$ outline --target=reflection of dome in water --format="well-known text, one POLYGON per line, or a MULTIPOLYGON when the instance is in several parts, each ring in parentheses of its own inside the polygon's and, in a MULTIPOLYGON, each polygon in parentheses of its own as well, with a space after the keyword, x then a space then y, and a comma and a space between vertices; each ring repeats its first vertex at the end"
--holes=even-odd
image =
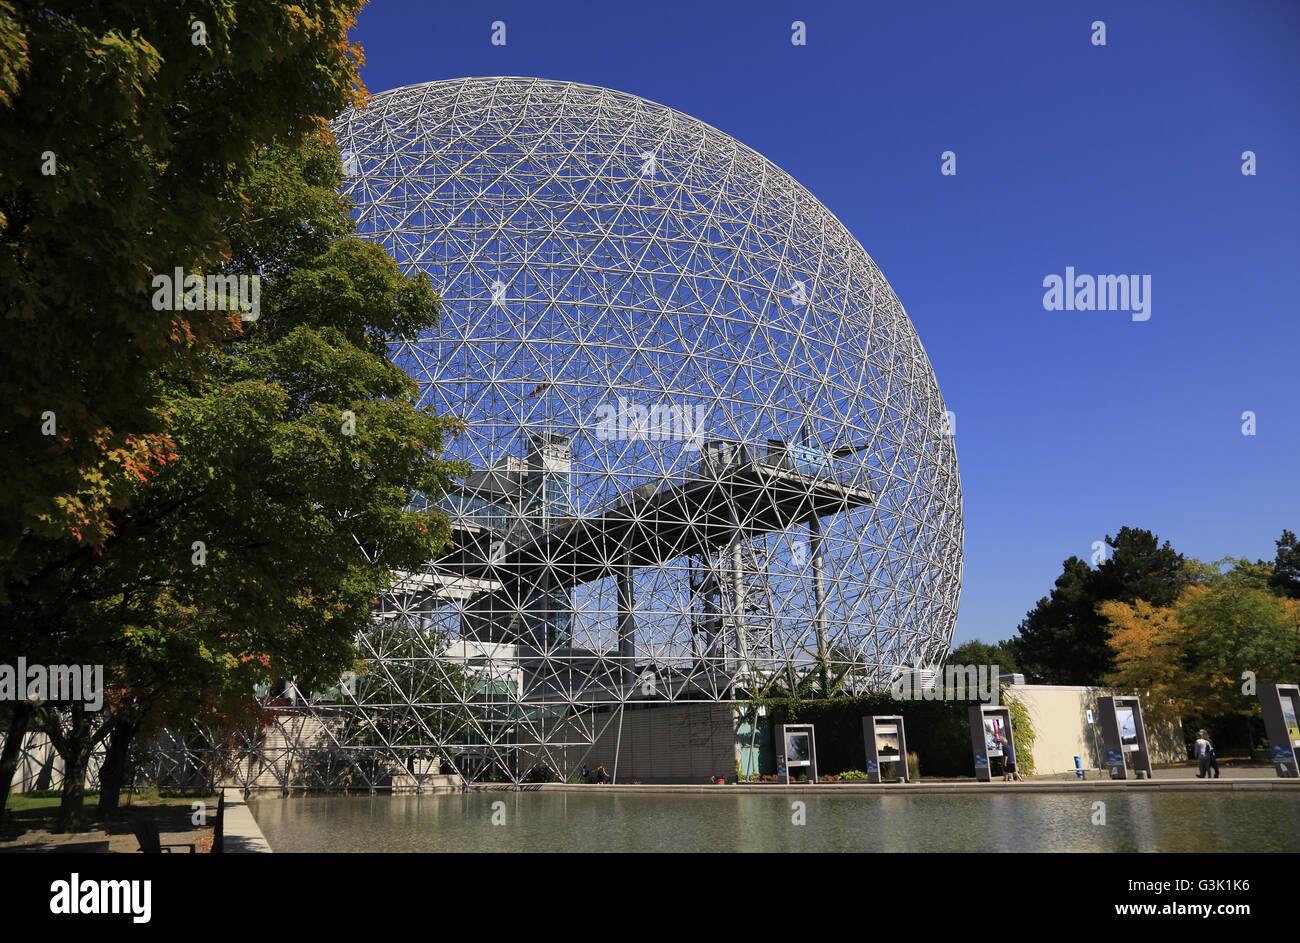
MULTIPOLYGON (((820 648, 832 662, 850 664, 849 685, 880 684, 898 664, 935 664, 951 644, 962 569, 962 508, 956 457, 939 388, 915 331, 880 271, 853 237, 812 195, 766 159, 704 123, 646 100, 601 88, 537 79, 486 77, 394 89, 335 123, 362 235, 380 242, 406 268, 423 268, 446 302, 439 330, 398 344, 396 358, 421 384, 425 402, 470 424, 455 449, 479 470, 440 503, 457 525, 457 545, 399 604, 470 644, 519 646, 537 658, 586 657, 584 678, 605 689, 650 675, 682 696, 728 697, 729 679, 763 677, 780 663, 806 664, 820 648)), ((522 676, 541 696, 557 682, 540 672, 522 676)))

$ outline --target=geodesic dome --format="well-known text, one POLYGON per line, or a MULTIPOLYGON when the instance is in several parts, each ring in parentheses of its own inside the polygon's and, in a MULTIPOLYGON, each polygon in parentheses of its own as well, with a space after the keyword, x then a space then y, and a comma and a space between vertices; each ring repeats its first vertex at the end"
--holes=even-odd
POLYGON ((879 269, 843 225, 805 189, 764 157, 701 121, 633 95, 575 83, 508 77, 442 81, 392 90, 334 123, 361 235, 382 244, 404 268, 426 271, 444 301, 439 329, 395 344, 396 359, 419 381, 426 404, 469 421, 454 451, 477 469, 450 494, 429 501, 451 515, 457 538, 447 556, 399 585, 382 616, 420 618, 470 653, 516 658, 523 667, 498 675, 518 698, 733 698, 792 665, 830 664, 840 684, 857 689, 884 684, 898 665, 936 665, 950 647, 962 575, 962 504, 954 442, 939 386, 915 330, 879 269))

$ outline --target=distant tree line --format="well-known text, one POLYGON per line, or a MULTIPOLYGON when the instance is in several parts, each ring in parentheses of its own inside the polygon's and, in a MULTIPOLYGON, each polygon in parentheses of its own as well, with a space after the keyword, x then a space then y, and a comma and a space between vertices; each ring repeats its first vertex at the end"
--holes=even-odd
POLYGON ((1054 587, 1021 621, 1013 638, 992 644, 974 640, 957 647, 948 659, 955 664, 999 664, 1003 673, 1022 671, 1030 683, 1116 687, 1141 694, 1148 719, 1181 722, 1191 731, 1202 725, 1217 733, 1219 746, 1253 749, 1263 740, 1256 689, 1261 684, 1300 680, 1300 549, 1295 532, 1283 530, 1273 561, 1226 558, 1212 563, 1185 557, 1148 530, 1126 527, 1105 540, 1109 553, 1095 568, 1075 556, 1066 559, 1054 587))

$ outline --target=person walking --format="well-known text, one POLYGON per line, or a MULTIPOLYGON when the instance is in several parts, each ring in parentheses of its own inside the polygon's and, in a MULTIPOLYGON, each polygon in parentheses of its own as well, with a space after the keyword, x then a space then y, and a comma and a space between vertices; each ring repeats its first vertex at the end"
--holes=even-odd
POLYGON ((1011 745, 1005 738, 999 738, 998 743, 1002 751, 1004 781, 1015 781, 1022 782, 1023 778, 1017 769, 1011 745))
POLYGON ((1219 778, 1220 774, 1219 768, 1217 762, 1217 752, 1213 744, 1206 731, 1201 731, 1208 745, 1207 754, 1209 770, 1213 771, 1213 778, 1219 778))
POLYGON ((1198 731, 1194 749, 1194 756, 1198 765, 1197 778, 1208 778, 1208 773, 1212 747, 1206 730, 1202 729, 1198 731))

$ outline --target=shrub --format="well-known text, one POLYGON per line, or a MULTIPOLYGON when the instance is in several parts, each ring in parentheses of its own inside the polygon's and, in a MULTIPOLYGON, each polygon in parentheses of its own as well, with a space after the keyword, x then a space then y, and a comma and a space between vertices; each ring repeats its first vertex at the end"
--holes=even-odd
POLYGON ((1033 774, 1035 766, 1032 750, 1036 737, 1026 705, 1004 687, 1002 693, 1003 702, 1010 712, 1012 723, 1012 735, 1018 771, 1025 775, 1033 774))
POLYGON ((952 700, 894 700, 888 691, 863 696, 801 701, 784 699, 766 700, 769 724, 810 723, 815 725, 819 769, 834 774, 866 768, 866 754, 862 731, 862 718, 871 715, 898 715, 904 718, 906 736, 909 748, 909 777, 919 777, 919 762, 914 758, 925 755, 928 774, 934 776, 972 776, 973 770, 968 709, 972 702, 952 700))
POLYGON ((556 772, 547 766, 538 764, 529 769, 523 778, 523 782, 530 783, 557 783, 562 781, 556 772))

